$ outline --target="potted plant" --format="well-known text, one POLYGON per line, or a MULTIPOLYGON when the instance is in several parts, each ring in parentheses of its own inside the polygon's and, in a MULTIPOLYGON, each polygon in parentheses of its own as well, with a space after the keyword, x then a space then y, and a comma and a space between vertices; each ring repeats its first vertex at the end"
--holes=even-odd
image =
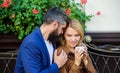
POLYGON ((75 18, 79 20, 81 23, 83 27, 84 30, 85 28, 85 23, 86 21, 90 21, 90 19, 91 19, 93 15, 86 15, 85 11, 83 10, 84 6, 85 5, 87 0, 81 0, 81 3, 75 3, 75 1, 73 0, 72 1, 68 0, 54 0, 56 1, 50 0, 39 0, 41 1, 37 0, 1 0, 0 3, 0 34, 6 35, 7 34, 14 34, 18 36, 18 39, 22 39, 32 31, 38 26, 40 26, 42 24, 43 18, 44 15, 49 8, 52 7, 56 6, 61 8, 61 9, 65 10, 68 15, 71 19, 75 18))

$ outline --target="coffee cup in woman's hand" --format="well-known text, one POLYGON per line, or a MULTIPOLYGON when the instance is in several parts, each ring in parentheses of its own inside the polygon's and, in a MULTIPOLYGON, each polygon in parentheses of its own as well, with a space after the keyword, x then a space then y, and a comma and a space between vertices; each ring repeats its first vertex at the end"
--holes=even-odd
POLYGON ((80 49, 80 50, 83 54, 85 51, 84 47, 82 46, 78 46, 74 48, 77 49, 75 50, 80 49))

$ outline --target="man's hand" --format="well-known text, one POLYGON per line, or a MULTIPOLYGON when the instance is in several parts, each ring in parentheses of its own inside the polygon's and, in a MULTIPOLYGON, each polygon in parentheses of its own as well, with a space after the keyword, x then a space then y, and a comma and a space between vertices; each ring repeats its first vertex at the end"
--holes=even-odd
POLYGON ((63 50, 61 51, 60 55, 57 55, 57 50, 55 50, 54 55, 54 61, 58 66, 59 68, 63 66, 66 62, 68 60, 67 55, 63 50))

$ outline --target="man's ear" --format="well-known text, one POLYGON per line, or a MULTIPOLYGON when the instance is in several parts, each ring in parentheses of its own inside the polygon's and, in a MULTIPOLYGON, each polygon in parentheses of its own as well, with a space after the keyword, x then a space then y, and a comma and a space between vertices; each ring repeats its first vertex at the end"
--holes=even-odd
POLYGON ((58 28, 58 22, 57 21, 53 21, 53 23, 52 24, 54 29, 58 28))

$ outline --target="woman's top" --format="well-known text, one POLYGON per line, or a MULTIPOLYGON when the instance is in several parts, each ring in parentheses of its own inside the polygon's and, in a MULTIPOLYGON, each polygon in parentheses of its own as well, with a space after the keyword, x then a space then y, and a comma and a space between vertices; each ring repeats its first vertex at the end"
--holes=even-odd
POLYGON ((60 73, 97 73, 95 68, 94 67, 91 59, 89 55, 88 56, 87 58, 88 62, 86 66, 85 66, 83 62, 81 62, 81 64, 79 66, 74 63, 74 58, 75 60, 74 55, 74 53, 69 50, 66 46, 61 46, 57 48, 58 55, 61 53, 62 49, 65 51, 68 56, 68 60, 63 67, 60 68, 60 73))

